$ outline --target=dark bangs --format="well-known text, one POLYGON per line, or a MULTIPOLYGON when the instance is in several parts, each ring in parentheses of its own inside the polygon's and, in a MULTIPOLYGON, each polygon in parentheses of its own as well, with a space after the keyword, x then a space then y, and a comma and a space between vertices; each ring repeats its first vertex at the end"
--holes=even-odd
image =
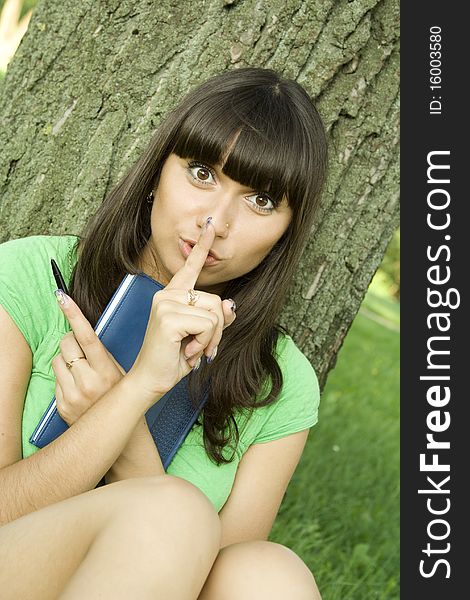
POLYGON ((280 202, 285 194, 292 209, 298 209, 302 203, 308 188, 309 173, 308 164, 312 149, 306 146, 307 136, 302 125, 293 115, 294 111, 289 98, 276 85, 270 84, 244 90, 217 92, 193 105, 181 122, 171 151, 183 158, 193 158, 209 165, 223 165, 223 173, 235 181, 256 191, 269 193, 276 204, 280 202))

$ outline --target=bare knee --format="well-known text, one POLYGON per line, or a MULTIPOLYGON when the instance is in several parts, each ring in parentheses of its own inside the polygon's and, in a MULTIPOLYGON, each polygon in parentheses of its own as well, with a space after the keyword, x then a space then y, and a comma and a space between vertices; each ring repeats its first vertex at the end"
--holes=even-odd
POLYGON ((294 552, 289 548, 281 544, 270 542, 260 542, 264 547, 265 552, 269 545, 270 546, 264 558, 271 565, 271 569, 280 573, 278 580, 279 587, 284 592, 279 594, 279 598, 283 598, 289 589, 289 598, 297 600, 322 600, 313 574, 302 559, 294 552))
POLYGON ((241 597, 247 600, 283 600, 288 597, 294 600, 322 600, 313 575, 301 558, 288 548, 280 544, 266 541, 250 541, 229 545, 220 551, 198 600, 234 600, 241 597))
POLYGON ((89 596, 83 593, 84 589, 94 589, 97 597, 116 597, 115 575, 119 577, 119 597, 127 597, 196 598, 201 589, 219 551, 221 530, 219 517, 209 500, 193 485, 179 478, 164 475, 160 477, 141 478, 115 483, 100 489, 93 497, 106 518, 104 523, 93 540, 83 560, 68 584, 64 598, 81 598, 89 596))
POLYGON ((111 522, 132 520, 133 531, 141 531, 145 533, 158 530, 162 525, 173 530, 176 537, 183 539, 197 540, 200 548, 206 544, 217 553, 220 547, 221 531, 220 519, 216 510, 208 499, 196 486, 181 478, 168 475, 154 477, 138 478, 115 483, 107 486, 114 496, 110 516, 111 522))

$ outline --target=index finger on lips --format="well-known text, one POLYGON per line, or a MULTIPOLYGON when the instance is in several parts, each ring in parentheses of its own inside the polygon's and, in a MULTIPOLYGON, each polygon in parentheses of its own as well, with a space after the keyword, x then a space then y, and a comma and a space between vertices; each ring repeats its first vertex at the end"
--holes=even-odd
POLYGON ((195 285, 213 243, 215 236, 215 229, 211 222, 213 220, 209 217, 202 229, 199 239, 186 259, 185 263, 181 269, 175 273, 173 277, 166 287, 168 289, 192 289, 195 285))
MULTIPOLYGON (((98 366, 102 360, 105 352, 104 347, 97 336, 93 328, 73 299, 66 295, 60 289, 55 292, 57 300, 72 329, 75 338, 82 350, 91 367, 98 366)), ((77 357, 67 357, 68 361, 77 357)))

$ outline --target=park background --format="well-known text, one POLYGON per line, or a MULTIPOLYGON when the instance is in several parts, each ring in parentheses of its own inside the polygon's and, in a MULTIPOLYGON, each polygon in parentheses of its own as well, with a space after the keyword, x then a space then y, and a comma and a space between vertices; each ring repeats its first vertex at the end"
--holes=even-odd
MULTIPOLYGON (((315 575, 324 600, 397 600, 399 596, 399 338, 400 316, 400 233, 397 229, 370 284, 366 295, 338 354, 336 365, 330 372, 322 394, 319 422, 311 431, 304 453, 286 494, 270 536, 271 540, 287 545, 303 558, 315 575)), ((27 28, 29 17, 36 4, 36 0, 0 0, 0 88, 8 63, 27 28)))

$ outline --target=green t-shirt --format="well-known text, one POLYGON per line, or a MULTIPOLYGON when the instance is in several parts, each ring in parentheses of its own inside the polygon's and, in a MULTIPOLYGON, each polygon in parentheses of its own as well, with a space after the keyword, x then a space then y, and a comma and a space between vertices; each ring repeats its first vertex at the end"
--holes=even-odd
MULTIPOLYGON (((76 236, 67 235, 63 236, 34 236, 12 240, 0 245, 0 301, 24 336, 33 354, 32 371, 25 399, 22 422, 22 451, 24 458, 39 450, 28 440, 55 393, 55 378, 51 365, 52 358, 60 352, 59 342, 65 334, 71 330, 69 323, 58 306, 53 292, 57 287, 51 271, 50 259, 54 257, 68 285, 76 260, 76 236)), ((218 466, 209 459, 204 449, 201 425, 195 424, 174 457, 167 470, 169 474, 181 477, 193 483, 209 498, 218 511, 222 508, 231 491, 239 461, 250 445, 269 441, 312 427, 317 421, 320 393, 315 371, 308 360, 289 336, 280 336, 277 348, 278 362, 283 374, 284 382, 281 394, 273 404, 256 409, 248 420, 242 411, 234 415, 241 435, 235 458, 231 463, 218 466)))

